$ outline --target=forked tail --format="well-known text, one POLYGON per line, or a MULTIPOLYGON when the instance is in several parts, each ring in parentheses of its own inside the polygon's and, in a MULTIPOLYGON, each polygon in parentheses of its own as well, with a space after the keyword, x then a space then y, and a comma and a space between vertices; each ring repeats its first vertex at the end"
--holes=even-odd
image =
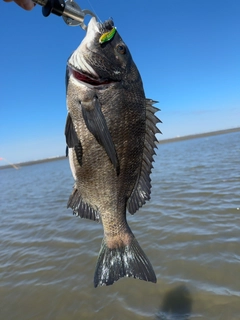
POLYGON ((116 281, 125 276, 156 283, 157 281, 155 273, 150 262, 138 243, 137 240, 133 237, 130 244, 126 246, 110 249, 107 245, 105 238, 103 239, 101 247, 99 254, 94 277, 94 286, 96 287, 100 285, 112 285, 116 281))

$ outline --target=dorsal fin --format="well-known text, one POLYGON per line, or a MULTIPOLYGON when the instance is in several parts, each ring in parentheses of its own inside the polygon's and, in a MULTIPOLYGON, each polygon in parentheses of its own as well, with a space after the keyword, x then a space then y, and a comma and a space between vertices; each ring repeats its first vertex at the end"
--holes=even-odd
POLYGON ((157 140, 155 135, 162 132, 157 128, 156 124, 162 121, 155 116, 155 113, 160 110, 156 108, 152 105, 157 102, 150 99, 146 99, 146 128, 144 145, 142 163, 139 176, 132 193, 127 203, 127 208, 130 213, 133 214, 143 205, 144 205, 146 201, 150 199, 151 187, 151 180, 150 176, 152 168, 153 156, 155 153, 154 149, 156 148, 156 144, 157 140))

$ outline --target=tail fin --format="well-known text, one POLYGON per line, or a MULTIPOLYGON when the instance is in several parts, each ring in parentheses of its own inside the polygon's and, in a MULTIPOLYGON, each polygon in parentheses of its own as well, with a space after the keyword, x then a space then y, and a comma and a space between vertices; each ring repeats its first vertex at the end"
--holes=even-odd
POLYGON ((111 249, 107 247, 105 239, 103 239, 101 248, 99 254, 96 268, 94 278, 94 286, 96 287, 100 285, 112 285, 116 281, 125 276, 129 277, 133 277, 138 279, 152 282, 156 283, 157 281, 154 271, 150 262, 138 243, 136 239, 133 237, 130 245, 123 247, 111 249))

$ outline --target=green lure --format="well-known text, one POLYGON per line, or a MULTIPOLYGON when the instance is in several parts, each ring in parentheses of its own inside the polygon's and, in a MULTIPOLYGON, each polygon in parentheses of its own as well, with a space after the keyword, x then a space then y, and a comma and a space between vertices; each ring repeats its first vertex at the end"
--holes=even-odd
POLYGON ((114 36, 116 32, 116 27, 113 27, 112 30, 101 35, 101 37, 99 39, 99 43, 102 44, 106 42, 111 40, 114 36))

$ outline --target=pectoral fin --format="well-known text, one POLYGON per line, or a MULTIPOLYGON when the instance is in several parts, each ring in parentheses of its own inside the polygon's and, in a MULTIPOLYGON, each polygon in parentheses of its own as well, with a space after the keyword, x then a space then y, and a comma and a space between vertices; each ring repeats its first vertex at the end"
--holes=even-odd
POLYGON ((94 97, 92 101, 87 103, 81 103, 82 108, 82 112, 85 123, 88 129, 94 136, 98 142, 105 150, 110 160, 114 166, 119 175, 119 163, 116 152, 114 144, 105 119, 103 114, 101 110, 100 104, 97 98, 98 97, 94 97))

